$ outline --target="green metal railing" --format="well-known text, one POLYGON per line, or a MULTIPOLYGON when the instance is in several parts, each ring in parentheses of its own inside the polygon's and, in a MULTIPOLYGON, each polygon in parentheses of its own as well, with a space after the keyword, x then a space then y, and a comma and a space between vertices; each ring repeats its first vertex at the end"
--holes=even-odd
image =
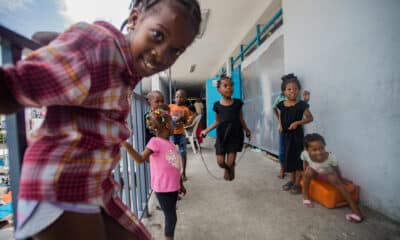
POLYGON ((241 62, 245 59, 246 53, 250 51, 253 47, 257 47, 261 45, 262 43, 263 38, 267 33, 272 32, 281 25, 283 21, 281 17, 282 17, 282 9, 280 9, 268 22, 268 23, 263 26, 258 24, 257 26, 256 24, 256 35, 249 43, 245 45, 241 44, 240 47, 240 53, 235 57, 231 57, 230 60, 230 65, 231 69, 234 69, 236 63, 241 62))

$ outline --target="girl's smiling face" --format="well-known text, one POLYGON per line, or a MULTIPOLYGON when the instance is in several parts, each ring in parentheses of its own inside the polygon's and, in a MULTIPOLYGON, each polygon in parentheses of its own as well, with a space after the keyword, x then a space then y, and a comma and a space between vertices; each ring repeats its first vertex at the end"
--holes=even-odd
POLYGON ((286 86, 286 87, 284 91, 284 95, 290 100, 296 100, 299 93, 299 87, 297 83, 293 82, 289 82, 286 86))
POLYGON ((325 145, 320 141, 311 141, 313 142, 309 142, 307 147, 306 150, 308 153, 311 159, 316 162, 323 162, 327 157, 327 153, 325 149, 325 145))
POLYGON ((132 56, 134 65, 133 67, 136 73, 142 77, 149 76, 169 68, 193 41, 196 35, 193 25, 193 20, 187 11, 181 6, 176 3, 172 3, 169 1, 163 1, 153 6, 144 12, 138 9, 133 9, 129 18, 129 27, 130 31, 128 37, 130 47, 130 51, 132 56))

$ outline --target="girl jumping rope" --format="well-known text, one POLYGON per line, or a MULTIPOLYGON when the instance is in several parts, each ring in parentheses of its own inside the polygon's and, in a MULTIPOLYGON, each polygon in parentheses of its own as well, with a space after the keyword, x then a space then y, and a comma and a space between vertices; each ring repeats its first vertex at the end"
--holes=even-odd
POLYGON ((284 159, 283 164, 285 172, 292 172, 291 180, 283 186, 283 190, 289 191, 294 194, 301 194, 301 189, 299 184, 303 167, 300 155, 304 147, 303 143, 304 137, 304 133, 302 125, 313 121, 313 116, 309 110, 309 106, 306 102, 297 100, 299 92, 302 89, 298 78, 294 76, 291 78, 287 78, 282 81, 281 90, 287 98, 287 100, 280 102, 277 107, 279 111, 279 130, 282 134, 284 149, 284 159))
POLYGON ((235 175, 235 162, 237 153, 242 151, 244 139, 243 130, 246 132, 246 137, 251 138, 251 132, 244 121, 242 111, 243 102, 239 99, 232 98, 233 90, 233 82, 229 77, 223 76, 217 83, 217 88, 222 97, 221 100, 214 103, 213 109, 216 113, 216 121, 210 126, 201 132, 202 137, 206 136, 208 132, 217 127, 217 137, 215 145, 217 158, 217 162, 220 167, 225 169, 224 175, 224 179, 230 181, 234 179, 235 175))
POLYGON ((139 0, 131 2, 133 7, 128 19, 128 34, 125 36, 108 22, 97 22, 93 24, 81 23, 74 25, 47 45, 35 51, 14 66, 0 67, 0 113, 13 113, 27 107, 48 107, 44 122, 38 131, 37 137, 25 152, 20 182, 17 221, 16 238, 53 239, 150 239, 151 235, 117 195, 118 187, 112 176, 112 171, 120 160, 120 144, 128 138, 131 134, 127 126, 127 119, 130 109, 131 93, 142 77, 149 76, 169 68, 193 41, 198 31, 201 20, 200 6, 196 0, 139 0))
POLYGON ((155 133, 155 137, 151 138, 142 154, 140 154, 136 151, 125 141, 123 145, 134 160, 141 163, 150 158, 151 178, 151 185, 155 193, 165 217, 165 240, 171 240, 174 238, 174 232, 177 220, 176 207, 179 192, 186 194, 186 190, 183 185, 181 176, 182 164, 180 156, 175 145, 169 141, 169 137, 173 134, 174 129, 171 116, 169 114, 168 110, 161 109, 157 109, 150 112, 147 116, 146 125, 155 133))
POLYGON ((309 195, 309 186, 312 178, 317 178, 320 180, 329 182, 339 190, 351 207, 352 213, 345 216, 346 220, 356 223, 360 223, 363 219, 361 211, 357 204, 346 190, 343 183, 349 181, 341 176, 337 161, 335 157, 332 153, 326 151, 325 148, 326 144, 324 138, 318 134, 314 133, 306 135, 304 141, 305 151, 302 152, 301 157, 304 167, 304 173, 303 177, 304 183, 303 200, 303 204, 308 207, 313 207, 313 203, 311 201, 309 195))

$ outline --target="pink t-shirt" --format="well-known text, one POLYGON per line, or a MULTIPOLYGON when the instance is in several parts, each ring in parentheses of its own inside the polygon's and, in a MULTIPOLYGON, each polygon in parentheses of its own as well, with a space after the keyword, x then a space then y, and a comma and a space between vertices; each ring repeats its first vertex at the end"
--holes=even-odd
POLYGON ((146 147, 154 152, 150 156, 151 182, 152 189, 156 192, 174 192, 180 190, 181 163, 181 159, 175 145, 168 140, 157 137, 151 138, 146 147))

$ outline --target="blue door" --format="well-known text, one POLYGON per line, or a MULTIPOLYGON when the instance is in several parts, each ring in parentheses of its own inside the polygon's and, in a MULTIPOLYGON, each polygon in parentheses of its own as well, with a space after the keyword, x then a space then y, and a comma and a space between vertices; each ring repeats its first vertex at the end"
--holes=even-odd
MULTIPOLYGON (((217 89, 217 81, 220 80, 220 77, 213 77, 215 78, 211 78, 206 81, 206 104, 207 122, 207 126, 209 126, 214 122, 216 118, 215 113, 213 110, 213 106, 215 102, 220 100, 221 99, 221 95, 219 93, 217 89)), ((242 99, 241 84, 240 64, 239 66, 232 71, 232 75, 231 77, 234 85, 234 89, 233 96, 235 98, 242 99)), ((215 128, 214 130, 209 132, 208 136, 212 137, 216 137, 216 133, 215 128)))

